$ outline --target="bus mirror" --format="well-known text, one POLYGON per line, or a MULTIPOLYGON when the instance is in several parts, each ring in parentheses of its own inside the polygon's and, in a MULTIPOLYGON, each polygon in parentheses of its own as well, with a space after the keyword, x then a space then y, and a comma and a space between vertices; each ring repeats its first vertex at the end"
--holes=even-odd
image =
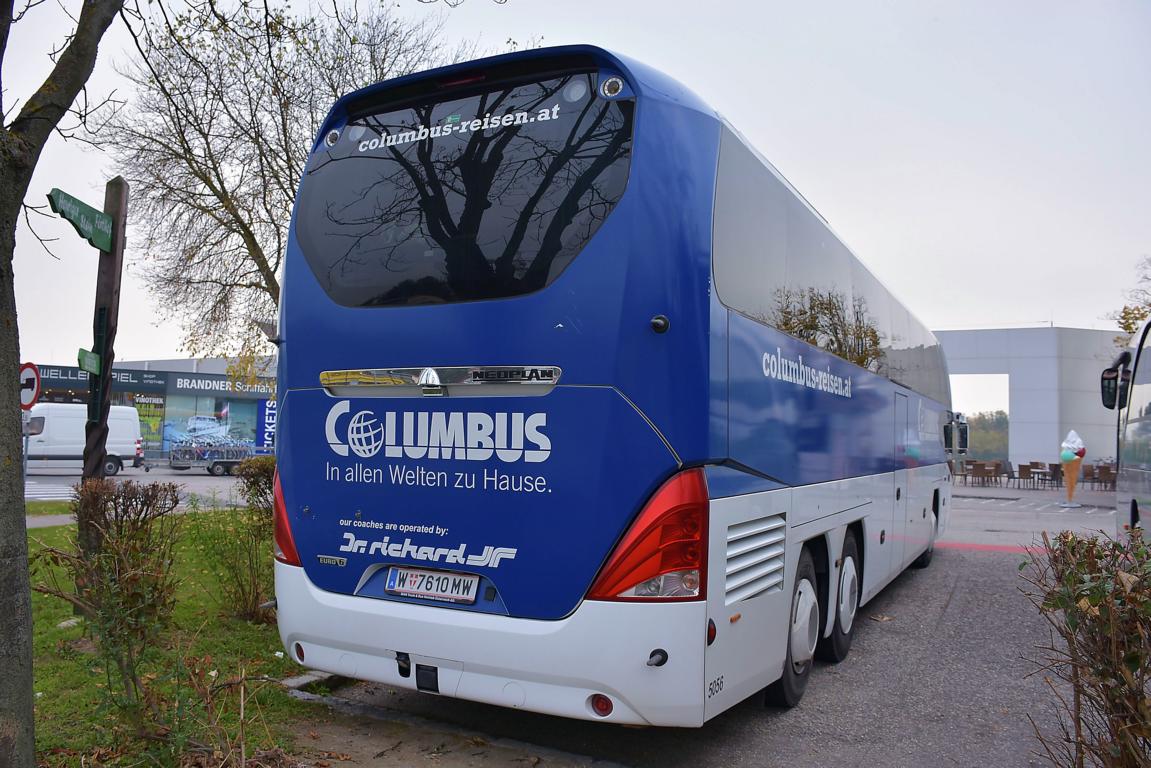
POLYGON ((969 439, 969 426, 966 422, 957 424, 958 430, 958 455, 965 455, 968 453, 969 439))
POLYGON ((946 452, 950 454, 953 450, 953 445, 952 436, 953 430, 951 422, 943 425, 943 440, 946 452))
POLYGON ((1119 371, 1115 368, 1106 368, 1101 375, 1100 384, 1102 403, 1105 408, 1110 409, 1115 409, 1118 398, 1118 385, 1119 371))
POLYGON ((1126 404, 1130 378, 1129 370, 1112 367, 1104 370, 1101 375, 1100 383, 1102 402, 1103 406, 1108 409, 1123 408, 1126 404))

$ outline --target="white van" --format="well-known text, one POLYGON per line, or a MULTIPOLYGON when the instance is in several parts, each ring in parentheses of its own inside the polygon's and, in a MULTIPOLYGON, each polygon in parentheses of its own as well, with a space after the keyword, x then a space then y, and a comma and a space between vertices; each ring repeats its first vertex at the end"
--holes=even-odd
MULTIPOLYGON (((40 403, 31 408, 28 430, 29 435, 28 468, 82 469, 87 415, 87 406, 82 404, 40 403)), ((115 475, 126 466, 138 467, 143 464, 142 441, 138 411, 132 406, 111 406, 108 420, 109 431, 106 445, 105 476, 115 475)))

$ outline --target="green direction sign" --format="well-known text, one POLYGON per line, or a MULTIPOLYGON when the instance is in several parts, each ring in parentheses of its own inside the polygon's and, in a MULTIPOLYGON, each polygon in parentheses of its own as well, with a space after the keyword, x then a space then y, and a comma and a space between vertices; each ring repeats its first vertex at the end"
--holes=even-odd
POLYGON ((54 187, 47 196, 52 210, 71 223, 79 235, 91 245, 104 252, 111 252, 113 220, 112 216, 87 205, 76 198, 54 187))
POLYGON ((100 375, 101 371, 101 356, 94 352, 80 348, 78 354, 78 362, 81 369, 93 375, 100 375))

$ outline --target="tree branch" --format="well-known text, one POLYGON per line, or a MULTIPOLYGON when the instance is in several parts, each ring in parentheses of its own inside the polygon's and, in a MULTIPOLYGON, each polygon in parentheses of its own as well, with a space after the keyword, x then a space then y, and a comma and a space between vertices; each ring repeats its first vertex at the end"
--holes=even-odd
MULTIPOLYGON (((14 157, 22 168, 33 168, 49 136, 72 105, 93 71, 98 50, 99 41, 123 5, 124 0, 87 0, 83 5, 74 35, 61 54, 51 73, 28 101, 8 129, 8 133, 21 147, 22 151, 14 157)), ((0 0, 10 7, 11 0, 0 0)))

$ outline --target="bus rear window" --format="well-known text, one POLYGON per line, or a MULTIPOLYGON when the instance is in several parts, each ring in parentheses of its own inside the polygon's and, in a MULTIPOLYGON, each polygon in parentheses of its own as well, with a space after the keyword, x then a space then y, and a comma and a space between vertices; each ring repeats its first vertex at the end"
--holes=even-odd
POLYGON ((623 195, 630 161, 633 102, 598 98, 595 74, 586 72, 500 87, 468 96, 432 101, 351 120, 339 134, 325 137, 309 161, 296 210, 296 235, 306 260, 329 296, 343 306, 388 306, 471 301, 522 295, 546 287, 569 265, 623 195))

